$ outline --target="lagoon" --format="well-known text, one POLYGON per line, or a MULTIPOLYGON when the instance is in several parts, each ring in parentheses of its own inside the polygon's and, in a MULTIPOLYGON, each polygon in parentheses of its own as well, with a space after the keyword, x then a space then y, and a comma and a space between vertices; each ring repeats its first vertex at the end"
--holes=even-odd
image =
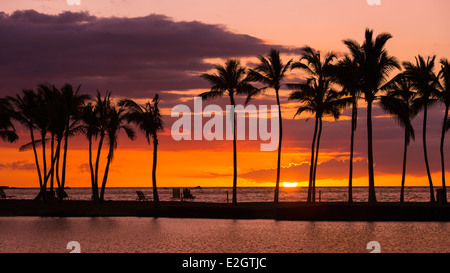
POLYGON ((0 217, 0 253, 68 253, 67 244, 72 241, 79 242, 81 253, 368 253, 367 244, 372 241, 379 242, 381 253, 450 253, 450 223, 446 222, 346 222, 304 221, 249 220, 215 219, 147 218, 133 217, 26 217, 0 217))

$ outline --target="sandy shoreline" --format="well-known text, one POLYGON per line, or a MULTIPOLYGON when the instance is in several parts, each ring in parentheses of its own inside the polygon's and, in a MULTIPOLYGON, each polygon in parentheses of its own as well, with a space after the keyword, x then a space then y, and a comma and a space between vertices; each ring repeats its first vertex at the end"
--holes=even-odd
POLYGON ((270 202, 239 203, 235 205, 223 203, 177 202, 161 202, 157 207, 153 202, 125 201, 106 201, 101 204, 94 204, 90 201, 72 200, 66 200, 62 202, 45 203, 31 200, 13 200, 0 200, 0 216, 31 216, 54 217, 121 217, 125 216, 138 217, 161 217, 194 218, 239 219, 266 219, 289 220, 322 221, 450 221, 450 205, 442 205, 426 203, 379 203, 375 205, 370 205, 366 203, 332 203, 324 202, 320 203, 288 202, 280 202, 277 206, 270 202))

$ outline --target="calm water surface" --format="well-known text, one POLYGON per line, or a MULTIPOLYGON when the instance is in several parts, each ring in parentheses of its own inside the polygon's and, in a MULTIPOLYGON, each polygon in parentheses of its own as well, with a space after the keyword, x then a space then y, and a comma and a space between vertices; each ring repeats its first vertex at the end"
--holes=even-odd
POLYGON ((98 253, 207 253, 238 253, 242 252, 267 253, 295 253, 300 252, 315 253, 370 252, 366 248, 368 241, 378 241, 381 246, 381 252, 421 253, 440 252, 450 252, 450 241, 449 237, 450 223, 428 222, 310 222, 297 221, 190 219, 150 218, 122 217, 102 218, 54 218, 32 217, 0 217, 0 253, 27 253, 31 252, 60 253, 67 253, 66 245, 70 241, 78 241, 81 246, 81 252, 98 253))
MULTIPOLYGON (((239 187, 237 191, 238 202, 269 202, 273 201, 274 195, 274 189, 269 187, 239 187)), ((231 201, 232 188, 220 187, 205 187, 200 189, 191 188, 191 193, 196 196, 195 201, 200 202, 208 202, 227 203, 227 191, 231 201)), ((147 197, 152 197, 152 188, 133 188, 107 188, 105 192, 105 200, 136 200, 136 190, 143 191, 147 197)), ((344 202, 348 200, 348 191, 346 187, 318 187, 316 191, 316 199, 327 202, 344 202)), ((307 201, 307 188, 300 187, 294 188, 285 188, 281 187, 279 198, 280 202, 286 202, 307 201)), ((430 199, 429 187, 405 187, 405 202, 428 202, 430 199)), ((377 200, 381 202, 398 202, 400 198, 400 187, 376 187, 377 200)), ((16 196, 17 199, 34 199, 39 192, 39 188, 28 188, 24 189, 5 189, 5 194, 16 196)), ((92 192, 90 188, 72 188, 65 190, 72 200, 90 200, 92 192)), ((368 187, 355 187, 353 190, 353 197, 355 202, 366 202, 368 199, 368 187)), ((172 200, 172 188, 159 188, 158 192, 161 201, 168 201, 172 200)), ((448 199, 450 199, 450 191, 448 191, 448 199)))

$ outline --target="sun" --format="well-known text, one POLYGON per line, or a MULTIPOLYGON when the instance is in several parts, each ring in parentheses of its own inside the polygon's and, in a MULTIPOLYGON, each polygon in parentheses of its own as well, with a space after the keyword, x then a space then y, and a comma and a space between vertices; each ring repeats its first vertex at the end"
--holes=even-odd
POLYGON ((288 188, 292 188, 297 187, 298 183, 299 182, 283 182, 282 185, 283 183, 283 187, 288 188))

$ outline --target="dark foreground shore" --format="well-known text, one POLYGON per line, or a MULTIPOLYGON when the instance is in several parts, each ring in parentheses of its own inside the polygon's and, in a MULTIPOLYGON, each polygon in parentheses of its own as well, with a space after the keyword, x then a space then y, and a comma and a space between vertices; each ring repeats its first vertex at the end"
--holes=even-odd
POLYGON ((450 205, 442 205, 426 203, 379 203, 375 205, 370 205, 366 203, 305 203, 299 202, 274 204, 269 202, 239 203, 235 205, 219 203, 181 202, 162 202, 157 206, 152 202, 126 201, 106 201, 100 204, 94 204, 90 201, 66 200, 61 202, 43 203, 39 201, 27 200, 0 200, 0 216, 31 216, 54 217, 120 217, 124 216, 141 217, 161 217, 194 218, 239 219, 266 219, 289 220, 322 221, 450 221, 450 205))

